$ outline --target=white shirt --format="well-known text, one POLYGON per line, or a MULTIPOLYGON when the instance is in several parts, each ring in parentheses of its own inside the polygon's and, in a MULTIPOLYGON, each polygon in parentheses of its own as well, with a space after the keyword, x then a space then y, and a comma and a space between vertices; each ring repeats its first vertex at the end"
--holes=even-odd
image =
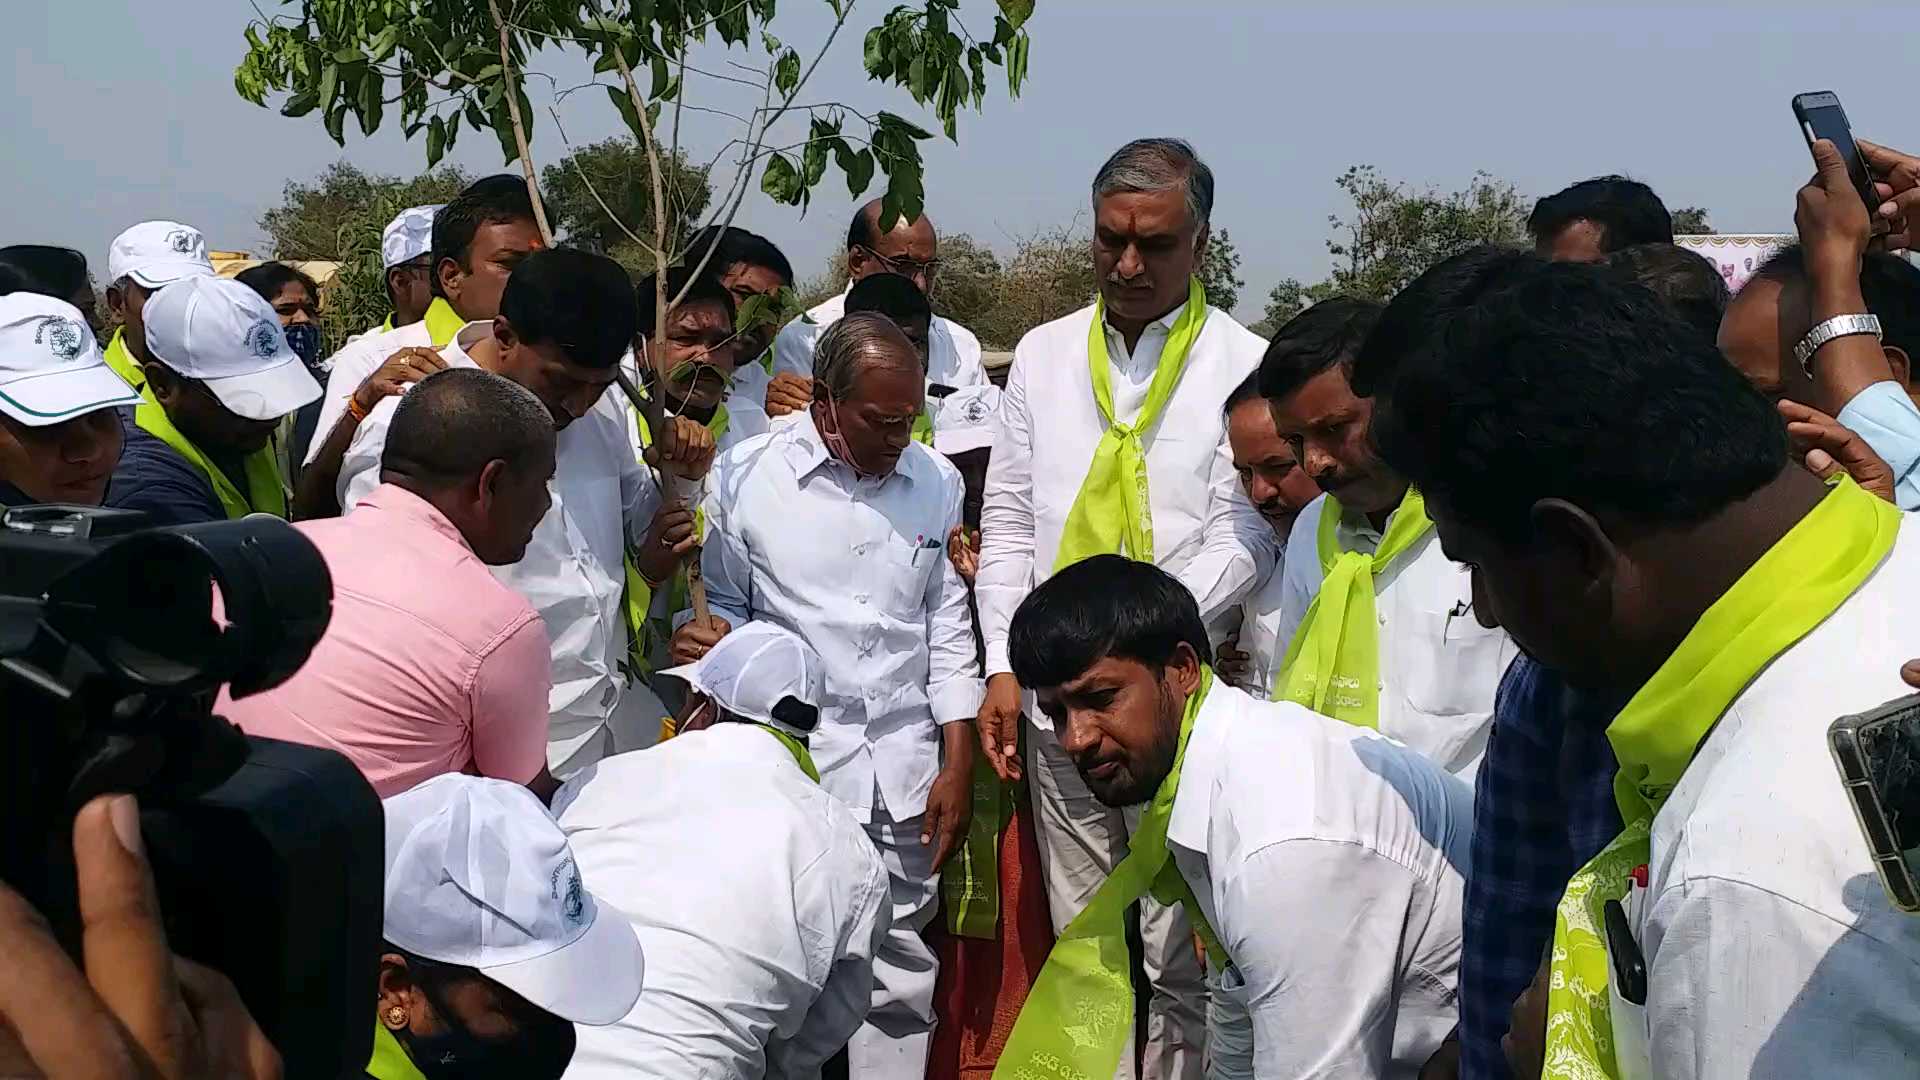
MULTIPOLYGON (((625 549, 640 543, 662 501, 651 472, 638 467, 617 389, 602 396, 589 412, 558 432, 552 506, 536 527, 524 557, 516 564, 491 568, 498 579, 522 594, 543 618, 553 662, 550 701, 549 764, 557 770, 605 729, 621 703, 627 682, 619 667, 628 654, 628 632, 623 606, 625 549)), ((346 513, 377 486, 387 432, 400 396, 381 401, 360 424, 344 457, 337 492, 346 513)), ((477 367, 465 350, 491 335, 491 323, 470 323, 439 353, 450 367, 477 367)), ((658 717, 642 717, 635 724, 658 724, 658 717)))
MULTIPOLYGON (((1030 331, 1017 346, 1002 399, 1000 424, 986 481, 976 590, 988 676, 1010 671, 1006 640, 1014 611, 1032 588, 1052 574, 1067 516, 1080 490, 1106 426, 1095 401, 1089 371, 1087 343, 1095 308, 1091 306, 1030 331)), ((1162 416, 1144 438, 1156 564, 1191 588, 1209 625, 1216 622, 1270 571, 1279 549, 1270 526, 1250 505, 1233 467, 1222 408, 1229 393, 1257 368, 1267 344, 1218 310, 1211 309, 1162 416)), ((1170 328, 1180 315, 1178 309, 1148 327, 1130 353, 1119 331, 1106 327, 1114 411, 1123 423, 1139 415, 1170 328)), ((1050 730, 1050 720, 1031 709, 1035 723, 1050 730)))
POLYGON ((311 465, 325 441, 345 411, 347 398, 395 352, 408 347, 433 348, 431 336, 424 319, 390 330, 382 330, 376 327, 352 338, 322 364, 328 375, 325 390, 320 400, 314 438, 310 442, 304 464, 311 465))
MULTIPOLYGON (((1446 558, 1436 533, 1432 530, 1374 575, 1379 641, 1379 730, 1420 752, 1471 784, 1491 732, 1495 696, 1502 675, 1519 650, 1504 631, 1484 629, 1473 614, 1470 570, 1446 558)), ((1325 577, 1318 553, 1318 530, 1328 499, 1322 494, 1297 517, 1287 548, 1298 556, 1286 560, 1278 642, 1282 654, 1298 630, 1325 577)), ((1376 552, 1383 536, 1360 515, 1349 515, 1335 525, 1335 539, 1341 551, 1376 552)))
MULTIPOLYGON (((964 327, 936 314, 930 322, 927 385, 944 385, 956 389, 965 386, 990 384, 982 360, 982 348, 976 336, 964 327)), ((775 338, 773 374, 790 373, 812 378, 814 349, 824 331, 845 316, 846 292, 825 301, 788 323, 775 338)), ((748 373, 749 384, 758 383, 759 399, 764 404, 766 385, 772 378, 757 379, 748 373)), ((776 427, 797 421, 798 413, 774 418, 776 427)), ((940 400, 928 399, 929 421, 939 409, 940 400)))
POLYGON ((1463 872, 1469 861, 1473 809, 1471 789, 1418 755, 1372 731, 1319 716, 1293 703, 1264 703, 1216 681, 1195 719, 1167 832, 1171 855, 1233 963, 1220 980, 1228 1011, 1251 1015, 1253 1062, 1215 1061, 1216 1077, 1413 1078, 1457 1021, 1456 991, 1461 947, 1463 872))
POLYGON ((1909 513, 1890 556, 1833 615, 1762 671, 1730 707, 1701 747, 1652 824, 1649 888, 1626 905, 1648 967, 1651 1074, 1664 1078, 1882 1078, 1914 1075, 1920 1056, 1920 919, 1889 906, 1825 740, 1832 720, 1912 693, 1897 675, 1901 664, 1920 655, 1920 622, 1913 609, 1920 592, 1920 514, 1909 513))
POLYGON ((729 722, 600 761, 561 788, 552 805, 592 895, 631 919, 646 956, 645 984, 629 1015, 610 1027, 581 1027, 567 1080, 648 1077, 666 1080, 741 1080, 818 1077, 821 1064, 848 1042, 867 1014, 873 987, 873 958, 890 927, 887 874, 878 852, 851 814, 802 772, 787 749, 758 726, 729 722))
POLYGON ((824 660, 828 693, 841 704, 825 707, 810 744, 825 787, 868 822, 877 794, 894 821, 919 816, 940 766, 939 725, 973 720, 983 696, 966 588, 944 553, 947 534, 962 519, 963 481, 953 465, 918 443, 910 444, 892 473, 880 478, 861 477, 827 452, 809 412, 805 420, 737 447, 716 461, 710 479, 702 566, 711 610, 737 627, 752 619, 770 620, 806 640, 824 660))

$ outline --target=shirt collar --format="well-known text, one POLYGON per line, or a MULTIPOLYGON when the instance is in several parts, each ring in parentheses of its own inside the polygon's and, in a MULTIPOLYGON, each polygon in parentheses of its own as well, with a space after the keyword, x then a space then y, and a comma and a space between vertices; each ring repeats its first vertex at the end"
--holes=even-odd
POLYGON ((492 321, 473 321, 464 325, 441 350, 443 356, 451 366, 479 367, 467 351, 482 342, 492 338, 492 321))
POLYGON ((1215 787, 1225 761, 1227 729, 1232 720, 1231 713, 1239 693, 1217 677, 1197 714, 1181 767, 1181 778, 1169 819, 1167 835, 1169 841, 1194 852, 1205 855, 1215 787))
MULTIPOLYGON (((1178 320, 1185 309, 1186 303, 1184 299, 1181 303, 1162 316, 1149 322, 1146 329, 1151 330, 1157 328, 1164 332, 1170 332, 1172 327, 1178 320)), ((1112 325, 1110 321, 1105 321, 1104 326, 1106 332, 1111 335, 1121 335, 1121 331, 1112 325)))
POLYGON ((359 502, 359 507, 381 511, 428 528, 471 552, 471 547, 457 528, 440 510, 416 494, 395 484, 384 482, 359 502))

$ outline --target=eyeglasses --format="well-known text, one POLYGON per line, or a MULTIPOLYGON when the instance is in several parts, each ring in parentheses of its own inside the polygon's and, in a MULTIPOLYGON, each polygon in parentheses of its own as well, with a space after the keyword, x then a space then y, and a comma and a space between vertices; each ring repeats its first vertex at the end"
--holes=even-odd
POLYGON ((865 245, 855 245, 878 261, 891 273, 910 278, 922 277, 931 282, 937 275, 942 265, 942 261, 937 258, 921 262, 905 259, 897 259, 886 256, 865 245))

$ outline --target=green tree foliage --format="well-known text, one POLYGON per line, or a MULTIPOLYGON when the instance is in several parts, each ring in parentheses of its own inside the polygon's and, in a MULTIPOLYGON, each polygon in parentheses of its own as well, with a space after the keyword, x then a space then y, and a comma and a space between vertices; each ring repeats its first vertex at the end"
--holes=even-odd
POLYGON ((289 181, 283 190, 281 205, 263 212, 259 225, 269 238, 271 256, 276 259, 333 261, 340 265, 323 290, 322 331, 329 348, 338 348, 347 338, 381 322, 390 312, 380 247, 383 228, 402 210, 414 206, 447 202, 471 181, 458 168, 442 167, 411 178, 367 174, 347 163, 335 163, 312 181, 289 181))
POLYGON ((1205 289, 1208 301, 1213 307, 1231 313, 1238 304, 1239 292, 1247 283, 1238 274, 1241 260, 1227 230, 1221 229, 1211 236, 1196 275, 1205 289))
MULTIPOLYGON (((579 147, 543 170, 541 186, 554 232, 569 244, 609 254, 639 278, 653 271, 649 242, 655 228, 650 166, 644 150, 630 138, 618 137, 579 147)), ((710 207, 712 196, 708 168, 691 164, 683 151, 662 160, 663 188, 668 214, 664 232, 674 249, 682 249, 710 207)))
POLYGON ((1335 182, 1354 204, 1351 217, 1328 216, 1334 234, 1326 244, 1336 263, 1331 277, 1310 287, 1290 278, 1281 282, 1270 293, 1263 323, 1271 331, 1309 304, 1333 295, 1352 295, 1384 301, 1432 265, 1461 250, 1479 244, 1520 245, 1526 241, 1525 220, 1531 208, 1510 183, 1477 172, 1465 189, 1445 194, 1433 188, 1418 190, 1382 178, 1371 165, 1349 167, 1335 182))
POLYGON ((1716 233, 1710 222, 1708 211, 1700 207, 1686 207, 1671 211, 1674 235, 1707 235, 1716 233))

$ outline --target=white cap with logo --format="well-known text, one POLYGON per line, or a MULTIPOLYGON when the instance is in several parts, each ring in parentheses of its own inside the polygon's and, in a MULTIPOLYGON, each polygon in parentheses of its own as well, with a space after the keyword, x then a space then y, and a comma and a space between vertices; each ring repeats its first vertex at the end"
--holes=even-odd
POLYGON ((447 773, 384 801, 386 825, 385 937, 391 944, 431 960, 474 968, 545 1011, 575 1023, 606 1026, 628 1015, 640 992, 644 967, 640 943, 631 923, 619 911, 600 905, 584 886, 563 830, 528 789, 512 782, 447 773))
POLYGON ((156 289, 185 278, 214 275, 203 234, 193 227, 172 221, 149 221, 132 226, 115 238, 110 247, 108 265, 108 282, 113 283, 129 277, 146 289, 156 289))
POLYGON ((990 384, 962 387, 950 394, 941 402, 932 426, 933 446, 938 453, 950 455, 992 446, 998 426, 998 413, 1001 397, 1001 389, 990 384))
POLYGON ((431 251, 433 222, 436 214, 441 208, 441 204, 412 207, 402 211, 385 228, 382 235, 383 268, 389 269, 427 254, 431 251))
POLYGON ((162 288, 146 303, 142 315, 148 347, 153 357, 180 375, 203 382, 228 410, 243 418, 262 421, 278 419, 319 398, 322 389, 288 345, 276 312, 247 285, 228 279, 193 276, 162 288))
POLYGON ((0 412, 25 425, 39 427, 55 424, 107 407, 139 404, 141 397, 105 363, 95 337, 79 310, 60 300, 34 293, 16 292, 0 297, 0 412))
POLYGON ((788 698, 817 709, 827 706, 823 661, 812 647, 791 631, 764 621, 752 621, 732 631, 695 662, 663 670, 661 674, 679 677, 713 700, 719 708, 749 721, 765 724, 805 740, 812 731, 778 715, 788 711, 777 707, 788 698))

